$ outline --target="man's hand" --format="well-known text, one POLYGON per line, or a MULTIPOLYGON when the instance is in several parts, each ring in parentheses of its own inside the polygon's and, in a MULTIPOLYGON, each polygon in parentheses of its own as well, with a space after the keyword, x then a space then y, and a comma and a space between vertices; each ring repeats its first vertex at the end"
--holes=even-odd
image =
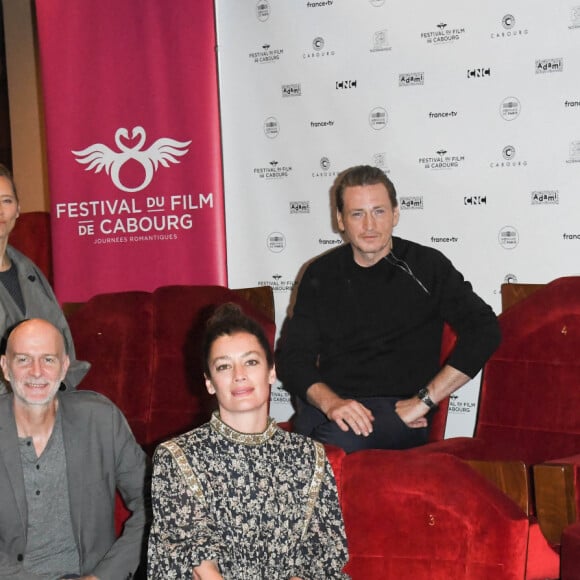
POLYGON ((371 411, 363 405, 357 401, 352 399, 343 399, 335 393, 325 383, 316 383, 309 388, 307 392, 307 396, 310 402, 323 412, 329 420, 334 421, 342 431, 347 432, 350 428, 357 435, 368 436, 373 430, 372 424, 374 417, 371 411))
POLYGON ((398 401, 395 406, 395 410, 403 422, 410 428, 420 428, 427 427, 428 422, 425 416, 429 412, 430 408, 417 397, 412 397, 408 399, 402 399, 398 401))

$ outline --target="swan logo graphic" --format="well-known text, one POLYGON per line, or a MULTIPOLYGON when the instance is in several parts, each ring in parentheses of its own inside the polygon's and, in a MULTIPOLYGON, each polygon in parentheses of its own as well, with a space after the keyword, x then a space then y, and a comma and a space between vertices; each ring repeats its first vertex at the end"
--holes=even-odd
POLYGON ((143 127, 137 126, 132 129, 130 137, 127 128, 119 128, 115 134, 115 144, 119 151, 115 151, 102 143, 94 144, 80 151, 72 151, 78 163, 87 165, 85 170, 99 173, 104 168, 115 186, 122 191, 131 193, 143 190, 150 184, 160 164, 164 167, 169 167, 171 163, 176 164, 181 162, 178 158, 187 154, 191 141, 182 142, 169 138, 161 138, 154 142, 148 149, 142 150, 146 140, 146 133, 143 127), (133 187, 128 187, 121 182, 120 175, 121 169, 126 162, 131 160, 143 165, 144 177, 140 185, 133 187))

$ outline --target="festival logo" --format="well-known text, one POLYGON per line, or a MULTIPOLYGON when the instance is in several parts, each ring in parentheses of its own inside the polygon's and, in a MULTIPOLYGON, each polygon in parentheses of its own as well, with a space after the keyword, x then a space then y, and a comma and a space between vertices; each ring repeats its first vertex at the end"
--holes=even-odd
POLYGON ((278 49, 272 48, 270 44, 265 44, 261 46, 261 50, 249 53, 248 56, 255 64, 268 64, 279 61, 284 51, 283 49, 278 49))
POLYGON ((421 33, 421 38, 424 39, 427 44, 439 45, 450 44, 460 40, 466 32, 465 28, 450 28, 447 23, 441 22, 437 25, 436 30, 421 33))
POLYGON ((435 155, 431 155, 420 157, 417 162, 425 169, 430 170, 454 170, 459 168, 465 160, 465 156, 461 154, 452 155, 446 150, 440 149, 435 152, 435 155))
POLYGON ((252 172, 261 179, 263 179, 267 181, 283 179, 287 178, 293 170, 292 166, 281 165, 278 161, 272 159, 266 167, 255 167, 252 172))
POLYGON ((82 150, 72 151, 78 163, 87 165, 85 170, 98 173, 105 169, 106 174, 110 176, 113 183, 119 190, 131 193, 142 191, 150 184, 160 164, 167 169, 171 163, 176 164, 181 162, 176 158, 186 155, 191 141, 181 142, 171 138, 160 138, 145 150, 142 149, 146 140, 146 133, 143 127, 137 126, 132 129, 131 136, 126 128, 117 129, 114 139, 117 151, 110 148, 106 145, 99 143, 94 144, 82 150), (140 165, 143 171, 143 180, 138 186, 130 187, 122 182, 120 174, 123 167, 127 162, 140 165))
POLYGON ((274 292, 291 292, 295 285, 295 281, 288 279, 284 279, 282 275, 278 274, 273 274, 270 280, 263 280, 257 282, 257 286, 271 286, 274 292))

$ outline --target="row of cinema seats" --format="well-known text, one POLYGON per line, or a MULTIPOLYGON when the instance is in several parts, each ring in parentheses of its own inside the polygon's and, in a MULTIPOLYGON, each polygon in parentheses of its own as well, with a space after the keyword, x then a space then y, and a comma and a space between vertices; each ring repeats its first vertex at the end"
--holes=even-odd
MULTIPOLYGON (((475 437, 443 440, 447 408, 442 404, 432 430, 432 443, 419 449, 406 451, 365 451, 347 455, 335 448, 327 449, 336 474, 349 542, 350 560, 347 569, 354 580, 380 580, 397 577, 424 579, 463 578, 530 579, 549 578, 580 580, 580 377, 578 357, 580 350, 580 278, 563 278, 543 287, 499 316, 504 342, 485 367, 475 437)), ((211 306, 229 300, 240 303, 263 324, 272 343, 275 335, 272 289, 260 288, 236 291, 214 286, 171 286, 149 292, 129 292, 96 296, 85 304, 67 308, 79 358, 92 361, 93 367, 81 387, 105 393, 124 411, 140 443, 150 452, 159 441, 204 422, 212 407, 206 394, 197 355, 201 326, 211 306)), ((48 268, 30 249, 23 248, 41 267, 48 268)), ((453 343, 449 335, 445 341, 447 350, 453 343)))

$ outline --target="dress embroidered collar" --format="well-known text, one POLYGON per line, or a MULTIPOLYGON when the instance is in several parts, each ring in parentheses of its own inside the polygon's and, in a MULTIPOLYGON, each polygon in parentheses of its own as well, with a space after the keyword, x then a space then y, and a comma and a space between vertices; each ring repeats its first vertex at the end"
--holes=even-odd
POLYGON ((214 411, 210 420, 210 425, 212 429, 227 439, 235 443, 246 445, 260 445, 270 440, 278 429, 278 426, 272 418, 268 418, 268 423, 266 429, 260 433, 242 433, 233 429, 227 425, 221 420, 217 411, 214 411))

